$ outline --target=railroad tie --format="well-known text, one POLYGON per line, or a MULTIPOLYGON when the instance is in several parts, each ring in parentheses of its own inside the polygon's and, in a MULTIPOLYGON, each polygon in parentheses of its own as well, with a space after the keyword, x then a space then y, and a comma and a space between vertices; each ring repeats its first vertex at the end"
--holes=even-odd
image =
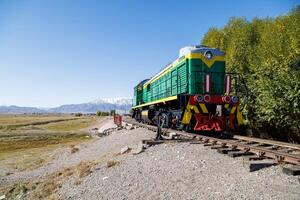
POLYGON ((244 162, 244 166, 246 166, 249 170, 249 172, 253 172, 261 169, 273 166, 278 164, 277 162, 271 159, 266 159, 262 160, 253 160, 246 162, 244 162))

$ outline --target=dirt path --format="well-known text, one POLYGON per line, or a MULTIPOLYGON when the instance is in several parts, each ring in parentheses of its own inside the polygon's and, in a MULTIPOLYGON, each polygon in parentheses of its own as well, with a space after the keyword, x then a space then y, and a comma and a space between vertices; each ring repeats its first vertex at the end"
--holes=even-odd
POLYGON ((85 131, 89 131, 93 129, 99 129, 105 124, 109 121, 112 121, 112 117, 110 116, 106 116, 108 117, 103 117, 97 118, 96 122, 95 122, 90 126, 81 130, 85 131))
POLYGON ((91 136, 91 137, 95 138, 99 138, 98 137, 99 130, 105 129, 106 127, 110 128, 111 127, 115 127, 113 123, 113 118, 110 116, 106 116, 108 117, 102 117, 96 120, 97 121, 90 126, 82 130, 88 132, 91 136))

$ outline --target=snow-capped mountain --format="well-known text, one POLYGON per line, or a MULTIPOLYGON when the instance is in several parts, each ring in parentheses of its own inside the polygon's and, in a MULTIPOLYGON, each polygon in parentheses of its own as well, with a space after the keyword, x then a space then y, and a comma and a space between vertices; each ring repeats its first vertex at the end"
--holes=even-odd
POLYGON ((132 104, 132 99, 126 98, 100 98, 102 99, 98 99, 91 102, 89 103, 100 104, 107 103, 112 104, 123 105, 132 104))
POLYGON ((104 99, 99 99, 92 101, 88 103, 76 104, 69 104, 60 106, 55 108, 51 108, 50 110, 51 112, 60 113, 72 113, 76 112, 89 113, 93 113, 99 110, 99 111, 103 111, 107 112, 111 110, 116 110, 117 113, 128 113, 131 108, 132 104, 132 100, 131 99, 121 98, 102 98, 104 99))
POLYGON ((116 110, 117 113, 121 114, 128 113, 131 108, 132 104, 132 99, 124 98, 102 98, 87 103, 75 104, 68 104, 48 109, 35 108, 31 107, 8 106, 0 106, 0 113, 4 114, 5 113, 11 114, 30 113, 74 113, 78 112, 85 113, 94 113, 98 111, 103 111, 108 112, 112 110, 116 110))

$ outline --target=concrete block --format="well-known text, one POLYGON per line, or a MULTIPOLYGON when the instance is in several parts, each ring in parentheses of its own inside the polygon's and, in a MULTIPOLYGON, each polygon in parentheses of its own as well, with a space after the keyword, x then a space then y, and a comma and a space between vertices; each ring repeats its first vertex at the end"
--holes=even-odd
POLYGON ((143 143, 139 143, 137 147, 137 148, 132 151, 132 154, 135 155, 142 153, 144 151, 145 147, 143 143))
POLYGON ((188 144, 204 144, 201 142, 191 142, 188 144))
POLYGON ((229 148, 225 146, 225 147, 221 145, 215 145, 210 147, 212 148, 210 149, 216 149, 225 148, 229 148))
POLYGON ((144 140, 142 141, 144 145, 145 144, 149 146, 151 146, 161 144, 165 142, 166 141, 160 140, 144 140))
POLYGON ((277 162, 273 160, 267 159, 265 160, 261 160, 249 161, 248 166, 249 164, 249 171, 251 172, 255 171, 268 167, 272 166, 277 165, 277 162))
POLYGON ((127 146, 126 146, 124 147, 120 150, 120 154, 124 154, 130 151, 132 149, 127 146))
POLYGON ((239 150, 234 150, 230 148, 220 148, 216 150, 218 151, 216 152, 223 154, 227 154, 229 152, 233 151, 237 151, 239 150))
POLYGON ((290 166, 288 167, 283 167, 282 169, 283 173, 287 174, 288 175, 297 176, 295 175, 300 175, 300 167, 298 166, 290 166))
POLYGON ((169 134, 169 138, 172 139, 174 139, 177 135, 178 137, 178 134, 173 132, 172 132, 170 133, 169 134))
POLYGON ((231 151, 227 153, 229 155, 227 156, 233 157, 237 157, 249 155, 253 155, 253 153, 241 151, 231 151))
POLYGON ((263 157, 259 157, 256 155, 248 155, 250 156, 245 156, 243 159, 247 161, 256 160, 263 160, 267 158, 263 157))

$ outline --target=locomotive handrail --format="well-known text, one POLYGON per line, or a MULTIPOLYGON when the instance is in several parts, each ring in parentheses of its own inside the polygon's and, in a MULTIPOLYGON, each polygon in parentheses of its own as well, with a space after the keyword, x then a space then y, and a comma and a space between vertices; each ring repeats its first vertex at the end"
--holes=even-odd
MULTIPOLYGON (((230 72, 227 73, 223 72, 208 72, 204 71, 200 70, 202 71, 191 71, 194 73, 188 73, 188 80, 191 80, 192 77, 194 77, 194 80, 196 76, 210 74, 208 75, 213 74, 223 75, 225 77, 226 75, 230 75, 234 78, 235 82, 234 93, 236 95, 238 95, 237 81, 240 76, 238 73, 234 73, 230 72), (232 76, 233 75, 235 76, 232 76)), ((197 84, 203 85, 205 82, 196 81, 193 83, 189 83, 188 81, 188 88, 191 85, 195 87, 195 89, 197 84)), ((224 85, 222 84, 219 86, 224 87, 224 85)), ((210 94, 214 94, 211 90, 210 94)), ((213 83, 211 84, 215 84, 217 83, 213 83)))

